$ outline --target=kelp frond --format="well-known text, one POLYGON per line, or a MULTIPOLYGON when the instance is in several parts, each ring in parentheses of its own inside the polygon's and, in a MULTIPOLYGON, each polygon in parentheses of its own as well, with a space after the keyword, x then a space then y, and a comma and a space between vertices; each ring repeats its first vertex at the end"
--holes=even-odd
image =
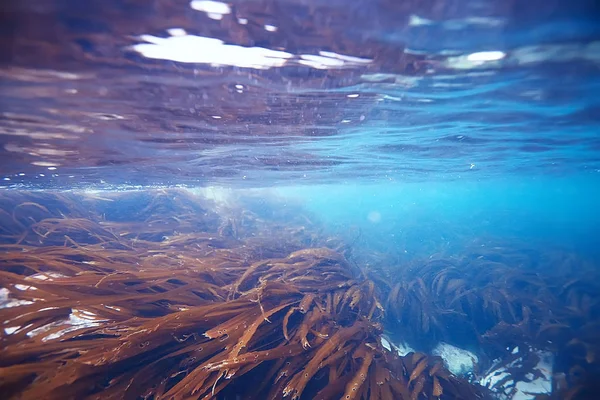
MULTIPOLYGON (((0 260, 0 285, 10 296, 10 308, 1 309, 0 390, 5 398, 36 399, 199 399, 240 397, 246 399, 318 398, 325 399, 415 399, 423 397, 481 398, 481 390, 450 375, 438 361, 419 353, 401 357, 384 349, 380 343, 384 310, 377 285, 332 248, 303 245, 319 243, 319 236, 304 227, 272 224, 248 213, 231 212, 223 219, 208 210, 210 205, 179 191, 158 191, 152 195, 138 194, 135 200, 142 204, 130 216, 118 214, 118 205, 126 199, 120 194, 102 196, 42 195, 2 199, 3 256, 0 260)), ((417 284, 419 300, 428 295, 426 281, 417 284)), ((307 217, 284 215, 288 218, 310 227, 307 217)), ((329 237, 321 242, 335 244, 329 237)))

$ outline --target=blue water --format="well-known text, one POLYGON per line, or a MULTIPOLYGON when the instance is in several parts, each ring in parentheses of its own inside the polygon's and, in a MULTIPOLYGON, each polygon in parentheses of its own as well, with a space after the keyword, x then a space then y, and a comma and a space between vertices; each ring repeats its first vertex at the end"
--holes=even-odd
MULTIPOLYGON (((519 328, 530 324, 519 301, 535 297, 519 290, 517 269, 543 278, 545 287, 522 285, 540 298, 569 297, 556 315, 539 311, 533 324, 540 332, 555 321, 569 324, 569 334, 597 350, 598 293, 594 293, 600 257, 600 9, 594 0, 474 1, 327 0, 234 0, 229 2, 89 0, 27 0, 0 6, 0 147, 0 242, 11 252, 40 250, 36 246, 85 248, 86 240, 96 240, 84 227, 73 240, 60 230, 37 233, 37 222, 51 214, 67 227, 68 217, 90 216, 91 224, 103 235, 115 226, 124 254, 137 249, 136 227, 144 227, 151 249, 134 256, 153 258, 153 249, 194 254, 187 240, 180 250, 169 241, 200 226, 212 237, 226 232, 223 243, 267 238, 282 258, 287 245, 261 217, 310 248, 317 242, 288 233, 288 228, 337 246, 341 240, 347 260, 380 285, 383 300, 410 276, 410 268, 440 258, 463 268, 461 277, 473 276, 467 268, 483 268, 472 288, 487 306, 499 292, 524 320, 505 318, 519 328), (181 218, 173 216, 180 192, 165 189, 186 188, 219 200, 206 212, 204 200, 193 206, 183 202, 181 218), (487 267, 498 277, 497 258, 502 256, 511 277, 490 284, 487 267), (235 218, 246 222, 243 239, 232 233, 235 218), (582 278, 573 292, 559 284, 582 278), (66 197, 39 196, 39 192, 70 192, 66 197), (45 200, 50 211, 30 203, 45 200), (273 230, 251 232, 264 225, 273 230), (145 215, 146 210, 158 210, 158 215, 145 215), (245 206, 252 218, 243 220, 245 206)), ((403 326, 385 314, 386 333, 425 348, 439 338, 419 338, 421 326, 403 326)), ((457 339, 461 327, 453 326, 447 339, 495 358, 513 338, 499 339, 502 349, 484 346, 483 335, 457 339)), ((574 355, 570 335, 558 352, 557 369, 583 365, 590 374, 598 372, 598 362, 574 355)), ((438 287, 425 306, 412 304, 415 315, 448 316, 438 287)), ((8 279, 3 302, 21 290, 8 279)), ((531 331, 528 345, 541 337, 531 331)))
POLYGON ((562 178, 541 177, 537 178, 499 178, 431 183, 383 184, 361 185, 352 184, 340 185, 330 185, 314 188, 309 187, 281 188, 278 193, 304 201, 307 208, 316 214, 339 234, 348 234, 350 240, 359 227, 362 231, 361 242, 373 245, 378 242, 386 243, 387 251, 405 252, 409 255, 421 256, 441 250, 454 249, 454 255, 459 248, 472 247, 474 242, 503 238, 510 238, 520 245, 542 248, 551 248, 555 246, 577 251, 593 257, 598 257, 598 228, 600 221, 597 204, 600 197, 600 180, 590 178, 562 178))
POLYGON ((473 245, 473 241, 508 238, 542 247, 562 246, 596 257, 600 195, 600 27, 596 3, 589 1, 514 3, 472 1, 432 4, 395 4, 384 1, 284 2, 265 10, 262 3, 251 1, 228 2, 229 11, 217 18, 189 3, 130 4, 118 1, 77 4, 65 0, 48 7, 36 2, 8 7, 12 28, 1 33, 9 55, 0 75, 0 187, 5 189, 118 190, 170 187, 216 187, 231 190, 255 188, 291 197, 325 223, 331 232, 382 250, 424 255, 473 245), (193 63, 156 54, 157 44, 183 36, 196 44, 179 43, 193 63), (258 53, 257 47, 289 53, 277 66, 239 65, 258 53), (339 68, 330 53, 359 58, 339 68), (154 42, 154 55, 148 56, 137 44, 154 42), (205 38, 222 40, 227 47, 206 47, 205 38), (484 52, 496 52, 487 62, 471 60, 484 52))

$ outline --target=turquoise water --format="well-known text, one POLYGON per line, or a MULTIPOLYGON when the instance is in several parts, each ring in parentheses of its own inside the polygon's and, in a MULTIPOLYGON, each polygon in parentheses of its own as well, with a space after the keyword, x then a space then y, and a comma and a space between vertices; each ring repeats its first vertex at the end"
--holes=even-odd
POLYGON ((423 240, 430 240, 438 244, 441 250, 451 245, 457 248, 479 238, 511 238, 535 246, 561 246, 591 255, 598 256, 598 228, 600 221, 597 202, 600 197, 600 180, 588 177, 541 178, 516 178, 435 182, 368 185, 353 184, 312 187, 284 188, 277 190, 283 195, 302 200, 308 209, 341 233, 360 227, 363 231, 365 241, 372 235, 381 240, 405 246, 408 252, 420 250, 419 243, 423 240))

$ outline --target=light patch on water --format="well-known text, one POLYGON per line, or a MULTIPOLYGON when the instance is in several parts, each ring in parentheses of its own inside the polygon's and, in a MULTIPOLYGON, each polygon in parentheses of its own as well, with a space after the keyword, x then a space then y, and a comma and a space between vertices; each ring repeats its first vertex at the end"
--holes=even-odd
POLYGON ((215 20, 220 20, 224 17, 223 16, 222 14, 212 13, 207 13, 207 16, 212 19, 215 20))
POLYGON ((475 16, 457 19, 448 19, 441 21, 436 21, 412 14, 409 18, 408 27, 433 26, 441 26, 447 30, 457 30, 472 27, 500 27, 506 24, 506 20, 500 18, 486 17, 479 17, 475 16))
POLYGON ((412 15, 409 17, 409 21, 408 25, 409 27, 422 26, 433 25, 434 23, 433 21, 426 18, 420 17, 416 15, 412 15))
MULTIPOLYGON (((308 66, 317 69, 337 69, 363 66, 369 64, 371 60, 329 52, 319 52, 319 55, 304 54, 300 55, 295 55, 282 50, 275 50, 258 47, 247 47, 230 44, 218 39, 187 34, 182 28, 175 28, 168 30, 170 36, 166 38, 149 35, 142 35, 138 38, 146 43, 135 44, 130 48, 147 58, 187 63, 208 64, 212 66, 233 66, 245 68, 266 69, 277 67, 281 67, 292 64, 308 66)), ((265 29, 272 31, 277 27, 269 25, 265 25, 265 29)))
POLYGON ((73 80, 88 79, 94 76, 88 73, 84 74, 53 70, 41 69, 20 68, 12 66, 14 67, 3 68, 0 72, 0 76, 9 76, 11 80, 15 80, 31 82, 51 82, 57 79, 64 80, 73 80))
POLYGON ((448 57, 444 63, 446 67, 454 69, 460 69, 464 70, 482 68, 499 68, 505 65, 518 65, 539 64, 551 62, 569 62, 578 60, 596 63, 600 63, 600 41, 583 44, 579 43, 557 44, 526 46, 512 50, 507 53, 500 51, 489 51, 472 53, 467 55, 463 55, 448 57))
POLYGON ((444 24, 445 29, 453 30, 464 29, 470 27, 500 27, 506 25, 506 20, 501 18, 487 17, 469 17, 462 19, 447 20, 444 24))
POLYGON ((30 163, 32 164, 31 165, 43 167, 47 167, 48 170, 54 170, 58 169, 55 167, 60 164, 55 162, 41 161, 34 161, 30 163))
POLYGON ((93 118, 106 121, 117 120, 122 120, 126 118, 122 116, 117 114, 103 113, 85 113, 88 115, 93 118))
POLYGON ((500 66, 500 61, 506 58, 506 53, 499 51, 490 51, 478 52, 448 58, 445 63, 448 67, 456 69, 467 69, 478 68, 483 66, 488 67, 500 66))
MULTIPOLYGON (((42 140, 59 139, 64 140, 68 140, 77 139, 79 136, 60 133, 55 132, 39 131, 35 130, 35 128, 29 128, 25 129, 21 128, 10 128, 0 127, 0 134, 9 136, 26 137, 33 139, 42 140)), ((9 121, 8 124, 12 124, 9 121)))
POLYGON ((218 1, 206 0, 192 0, 190 4, 191 8, 198 11, 204 12, 208 18, 219 21, 222 20, 225 15, 231 14, 231 8, 229 4, 222 2, 218 1))
POLYGON ((300 64, 310 66, 314 68, 321 69, 327 69, 333 67, 341 67, 345 64, 342 60, 320 56, 312 55, 300 55, 301 60, 299 62, 300 64))
POLYGON ((46 147, 25 147, 12 143, 7 143, 4 147, 5 150, 9 152, 24 153, 33 156, 58 156, 62 157, 73 154, 78 153, 75 151, 67 150, 63 150, 46 147))
POLYGON ((566 44, 556 44, 533 46, 527 46, 516 49, 511 53, 511 58, 520 64, 525 64, 549 62, 562 62, 578 60, 583 60, 595 62, 600 62, 600 41, 596 41, 585 44, 578 43, 566 44))
POLYGON ((162 38, 150 35, 143 35, 139 38, 147 43, 135 44, 132 48, 147 58, 168 60, 185 63, 209 64, 214 66, 223 65, 260 69, 267 69, 273 67, 282 67, 288 59, 294 56, 290 53, 257 47, 247 47, 225 44, 222 40, 187 34, 182 36, 173 36, 166 38, 162 38))
POLYGON ((198 11, 205 12, 209 18, 216 20, 222 20, 223 16, 231 13, 231 7, 226 3, 218 1, 206 0, 192 0, 190 4, 191 8, 198 11))
POLYGON ((319 55, 330 58, 337 59, 348 62, 356 64, 368 64, 372 62, 372 60, 368 59, 350 56, 340 54, 333 52, 323 51, 319 51, 319 55))
MULTIPOLYGON (((365 74, 361 75, 361 79, 366 82, 375 83, 379 83, 387 81, 393 81, 393 83, 404 88, 411 88, 417 86, 419 82, 424 78, 417 76, 412 77, 395 74, 381 73, 374 73, 372 74, 365 74)), ((435 79, 435 77, 428 77, 428 79, 435 79)))
POLYGON ((184 36, 188 33, 183 29, 179 28, 171 28, 173 29, 168 29, 167 32, 172 36, 184 36))

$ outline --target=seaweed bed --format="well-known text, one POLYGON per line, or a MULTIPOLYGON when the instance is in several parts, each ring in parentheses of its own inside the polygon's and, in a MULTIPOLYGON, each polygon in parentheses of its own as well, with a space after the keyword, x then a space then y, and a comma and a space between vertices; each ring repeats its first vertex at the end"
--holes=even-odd
POLYGON ((600 334, 599 275, 596 267, 570 254, 523 252, 507 247, 468 249, 460 256, 430 257, 397 265, 385 258, 367 268, 355 260, 352 246, 326 234, 309 216, 273 203, 263 214, 251 208, 252 198, 227 205, 181 190, 121 193, 88 193, 4 192, 0 197, 0 291, 1 338, 0 355, 0 390, 4 398, 37 399, 158 399, 209 398, 232 399, 348 399, 493 398, 493 392, 465 378, 451 375, 440 357, 429 355, 429 348, 441 341, 474 348, 481 357, 479 370, 500 359, 515 379, 531 380, 537 355, 531 349, 551 351, 555 355, 553 393, 538 398, 590 399, 597 390, 598 355, 600 334), (422 351, 399 356, 382 345, 383 330, 397 332, 402 339, 419 345, 422 351))

